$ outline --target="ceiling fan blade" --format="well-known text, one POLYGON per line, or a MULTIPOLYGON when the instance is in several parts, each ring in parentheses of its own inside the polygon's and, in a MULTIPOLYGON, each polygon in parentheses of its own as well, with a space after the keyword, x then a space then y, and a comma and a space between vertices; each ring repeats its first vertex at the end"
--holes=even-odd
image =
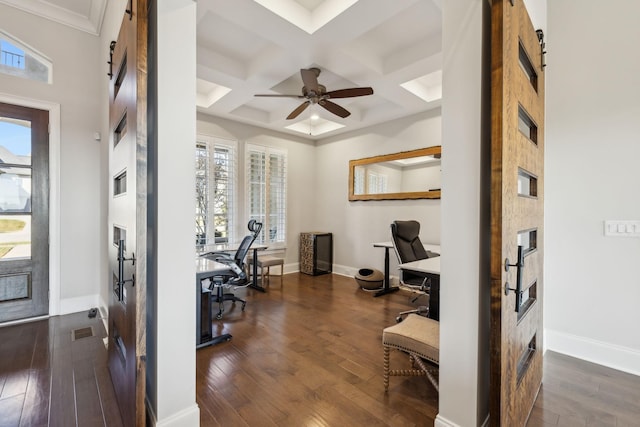
POLYGON ((303 82, 308 92, 314 92, 315 94, 319 94, 318 75, 316 69, 302 69, 300 70, 303 82))
POLYGON ((332 99, 339 98, 343 98, 363 96, 371 95, 374 93, 372 87, 361 87, 355 88, 342 89, 328 92, 324 95, 332 99))
POLYGON ((296 98, 300 99, 305 97, 301 95, 297 95, 277 94, 254 94, 255 97, 279 97, 292 98, 296 98))
POLYGON ((339 105, 330 101, 326 100, 321 100, 318 104, 330 112, 343 118, 344 118, 350 115, 350 112, 339 105))
POLYGON ((289 120, 296 118, 299 115, 309 106, 310 102, 311 101, 306 101, 299 106, 289 114, 286 119, 289 120))

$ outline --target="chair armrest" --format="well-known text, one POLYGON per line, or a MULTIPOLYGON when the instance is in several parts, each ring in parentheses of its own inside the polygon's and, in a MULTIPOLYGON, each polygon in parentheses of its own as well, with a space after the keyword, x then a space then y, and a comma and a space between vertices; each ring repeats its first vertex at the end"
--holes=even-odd
POLYGON ((217 251, 212 251, 214 252, 209 252, 201 254, 200 257, 202 257, 215 261, 224 263, 227 262, 234 262, 234 259, 232 255, 227 252, 217 251))
POLYGON ((406 316, 413 313, 421 315, 427 315, 428 317, 429 312, 429 308, 426 306, 418 306, 417 309, 400 312, 398 316, 396 318, 396 322, 399 323, 405 318, 402 316, 406 316))

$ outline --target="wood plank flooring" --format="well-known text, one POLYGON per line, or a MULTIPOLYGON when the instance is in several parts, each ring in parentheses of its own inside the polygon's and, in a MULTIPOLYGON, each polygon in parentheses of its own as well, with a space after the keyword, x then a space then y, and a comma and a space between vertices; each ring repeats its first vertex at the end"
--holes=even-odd
MULTIPOLYGON (((240 303, 233 307, 229 302, 222 320, 213 322, 217 333, 232 333, 232 341, 197 351, 197 399, 201 412, 201 426, 432 426, 438 407, 438 394, 424 377, 392 377, 389 393, 385 395, 382 380, 383 362, 381 341, 383 328, 393 324, 398 313, 411 307, 409 294, 399 292, 376 298, 371 294, 358 289, 353 279, 335 275, 309 276, 297 273, 285 275, 283 287, 276 278, 266 294, 247 289, 247 305, 244 313, 240 311, 240 303)), ((409 368, 408 358, 399 353, 393 353, 392 365, 409 368)))
POLYGON ((0 328, 0 427, 79 426, 121 426, 120 417, 106 363, 106 351, 103 339, 107 336, 102 321, 98 317, 89 319, 86 311, 65 316, 53 317, 43 320, 0 328), (94 336, 72 340, 72 330, 92 326, 94 336))
MULTIPOLYGON (((336 275, 310 276, 294 273, 285 276, 282 289, 277 278, 266 294, 251 290, 237 290, 238 295, 247 297, 246 312, 228 302, 223 318, 213 324, 218 333, 233 333, 232 341, 197 351, 197 402, 201 410, 201 426, 432 426, 437 412, 438 396, 424 377, 392 377, 388 395, 383 393, 381 332, 384 327, 392 324, 398 312, 411 307, 408 294, 399 292, 377 298, 357 288, 353 279, 336 275)), ((101 319, 91 319, 83 312, 19 325, 0 327, 0 427, 35 426, 121 426, 121 421, 107 367, 103 339, 106 335, 101 319), (71 330, 93 325, 95 337, 71 341, 71 330)), ((640 377, 635 376, 552 352, 546 352, 543 385, 527 427, 615 426, 620 427, 640 427, 640 377)), ((407 359, 394 352, 391 363, 408 366, 407 359)))
POLYGON ((547 350, 544 357, 544 374, 543 383, 527 426, 532 427, 549 427, 553 426, 564 427, 590 426, 607 427, 640 427, 640 377, 547 350))

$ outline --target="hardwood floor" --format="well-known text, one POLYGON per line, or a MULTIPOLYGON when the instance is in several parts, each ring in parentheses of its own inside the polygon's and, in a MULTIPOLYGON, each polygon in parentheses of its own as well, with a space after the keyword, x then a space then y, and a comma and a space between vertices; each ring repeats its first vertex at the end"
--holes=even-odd
POLYGON ((0 427, 29 426, 37 427, 42 426, 122 426, 111 381, 106 364, 106 351, 103 340, 107 336, 100 318, 89 319, 86 312, 74 314, 0 328, 0 427), (94 336, 72 340, 72 330, 92 326, 94 336))
MULTIPOLYGON (((197 399, 201 412, 201 425, 206 426, 433 426, 438 404, 437 393, 424 377, 391 377, 389 394, 385 395, 382 382, 383 358, 381 341, 383 328, 394 324, 397 313, 410 307, 408 294, 399 292, 376 298, 371 294, 358 289, 353 279, 335 275, 309 276, 298 273, 286 275, 281 289, 276 278, 266 294, 248 289, 246 312, 242 313, 239 304, 224 314, 223 319, 214 323, 218 333, 232 333, 232 341, 197 351, 197 399)), ((410 366, 407 357, 394 352, 391 362, 397 366, 410 366)))
MULTIPOLYGON (((200 408, 202 426, 432 426, 437 413, 438 399, 436 392, 424 377, 392 377, 388 395, 383 393, 381 333, 384 327, 393 324, 397 313, 412 306, 406 293, 399 292, 377 298, 357 288, 353 279, 336 275, 310 276, 296 273, 285 275, 282 289, 277 278, 266 294, 249 289, 236 292, 247 297, 246 312, 227 302, 223 320, 213 322, 218 333, 232 333, 233 339, 229 342, 197 350, 197 402, 200 408)), ((117 426, 121 424, 107 367, 103 339, 106 335, 101 319, 91 319, 84 312, 14 326, 0 327, 0 426, 117 426), (95 337, 71 340, 71 330, 92 325, 95 337)), ((545 356, 544 382, 527 427, 615 426, 620 427, 640 427, 640 377, 548 351, 545 356)), ((409 366, 407 358, 394 352, 391 364, 409 366)))
POLYGON ((607 427, 640 427, 640 377, 550 351, 546 351, 544 359, 544 374, 543 383, 527 426, 532 427, 549 427, 553 426, 564 427, 590 426, 607 427))

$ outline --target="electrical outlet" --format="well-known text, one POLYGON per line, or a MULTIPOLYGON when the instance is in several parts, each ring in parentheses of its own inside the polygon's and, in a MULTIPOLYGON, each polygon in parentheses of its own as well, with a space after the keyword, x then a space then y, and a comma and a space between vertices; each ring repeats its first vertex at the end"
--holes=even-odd
POLYGON ((604 220, 604 235, 611 237, 640 237, 640 221, 628 220, 604 220))

